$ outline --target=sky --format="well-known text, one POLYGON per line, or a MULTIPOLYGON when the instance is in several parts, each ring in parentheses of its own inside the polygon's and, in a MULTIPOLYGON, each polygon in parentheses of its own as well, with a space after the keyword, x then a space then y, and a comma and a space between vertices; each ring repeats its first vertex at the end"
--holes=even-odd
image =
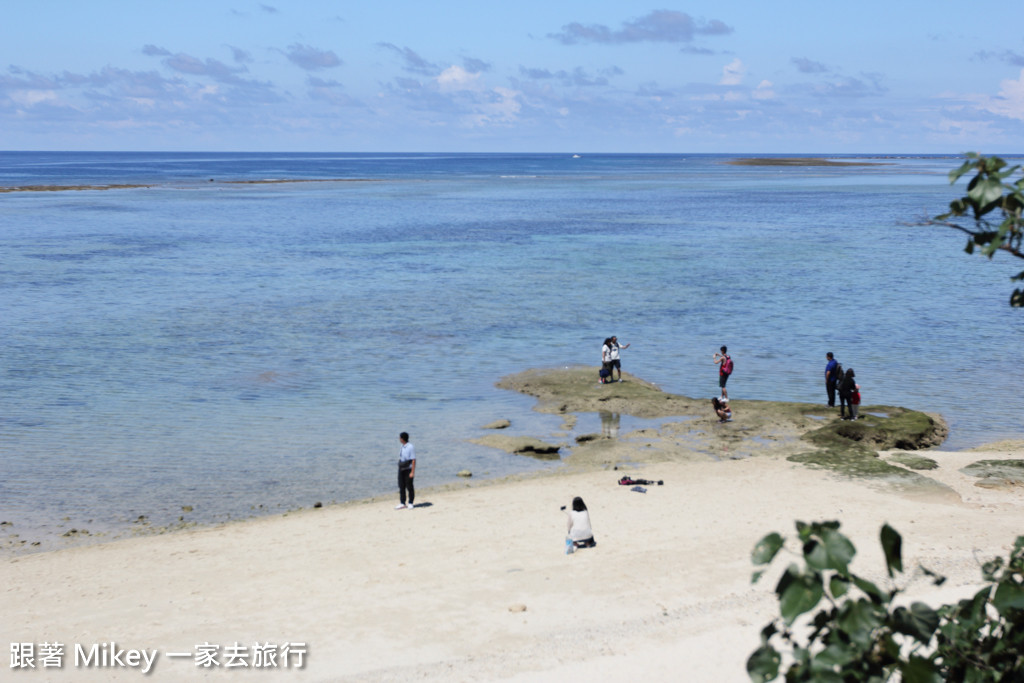
POLYGON ((845 2, 817 0, 687 2, 578 0, 498 2, 447 0, 261 0, 0 0, 0 150, 749 153, 1024 153, 1024 4, 904 0, 845 2))

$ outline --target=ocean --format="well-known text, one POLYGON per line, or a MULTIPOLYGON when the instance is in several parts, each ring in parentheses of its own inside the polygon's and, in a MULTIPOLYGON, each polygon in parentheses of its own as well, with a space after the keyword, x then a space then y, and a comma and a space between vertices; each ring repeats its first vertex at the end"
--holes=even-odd
MULTIPOLYGON (((737 367, 728 387, 733 398, 822 402, 826 350, 856 372, 865 403, 899 405, 943 415, 952 427, 946 448, 960 449, 1024 435, 1024 312, 1007 306, 1018 261, 965 255, 963 235, 947 228, 920 226, 963 192, 945 178, 959 157, 836 157, 871 165, 795 167, 730 165, 727 155, 85 153, 0 152, 0 186, 142 184, 134 189, 0 193, 0 522, 0 534, 39 541, 44 550, 70 528, 111 536, 183 521, 207 523, 393 492, 400 431, 408 431, 418 453, 418 488, 454 481, 460 469, 488 478, 558 466, 472 444, 487 422, 508 417, 512 433, 545 436, 559 431, 561 419, 532 412, 533 400, 494 388, 499 377, 530 368, 599 363, 601 342, 613 333, 624 343, 623 368, 674 393, 706 398, 718 393, 712 353, 726 343, 737 367)), ((575 432, 600 432, 600 416, 584 415, 575 432)))

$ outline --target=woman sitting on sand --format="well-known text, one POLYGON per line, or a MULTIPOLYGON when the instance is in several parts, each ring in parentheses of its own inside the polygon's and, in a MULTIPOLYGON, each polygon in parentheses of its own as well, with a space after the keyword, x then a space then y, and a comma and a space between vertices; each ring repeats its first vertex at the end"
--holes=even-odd
POLYGON ((587 548, 597 546, 593 536, 588 510, 582 498, 578 496, 573 499, 570 511, 563 507, 568 517, 568 537, 576 548, 587 548))
POLYGON ((715 397, 711 399, 714 410, 719 418, 719 422, 726 422, 731 420, 732 416, 732 411, 729 405, 729 399, 725 397, 721 398, 715 397))

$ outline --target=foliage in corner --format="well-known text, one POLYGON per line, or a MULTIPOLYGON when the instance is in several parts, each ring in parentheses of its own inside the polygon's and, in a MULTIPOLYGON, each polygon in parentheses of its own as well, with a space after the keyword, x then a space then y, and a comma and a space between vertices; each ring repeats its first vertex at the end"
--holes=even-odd
MULTIPOLYGON (((941 224, 961 231, 969 235, 965 251, 971 253, 979 246, 982 254, 991 258, 999 249, 1023 259, 1024 219, 1021 212, 1024 207, 1024 174, 1015 182, 1012 177, 1020 170, 1020 166, 1007 167, 1006 161, 998 157, 985 157, 972 152, 966 154, 967 160, 959 168, 948 173, 951 184, 974 170, 975 174, 968 184, 966 195, 950 203, 950 211, 935 218, 941 224), (973 221, 973 226, 965 227, 958 219, 965 218, 973 221)), ((1010 300, 1011 307, 1024 307, 1024 289, 1015 289, 1010 300)), ((1024 270, 1011 279, 1015 281, 1024 280, 1024 270)))
MULTIPOLYGON (((985 586, 971 598, 935 609, 921 602, 897 606, 897 597, 904 591, 893 583, 903 573, 902 538, 891 526, 883 525, 880 538, 890 585, 883 588, 853 573, 849 566, 857 550, 847 537, 839 532, 839 522, 796 523, 798 551, 788 551, 786 539, 778 533, 767 534, 753 549, 752 562, 760 568, 752 578, 756 583, 781 551, 792 552, 799 560, 788 565, 775 587, 781 614, 761 631, 762 644, 749 658, 746 666, 752 682, 774 681, 783 673, 787 682, 810 681, 826 683, 881 682, 898 679, 906 683, 940 683, 944 681, 992 683, 1024 680, 1024 536, 1018 537, 1008 560, 997 558, 981 566, 985 586)), ((918 568, 938 586, 946 580, 924 568, 918 568)))

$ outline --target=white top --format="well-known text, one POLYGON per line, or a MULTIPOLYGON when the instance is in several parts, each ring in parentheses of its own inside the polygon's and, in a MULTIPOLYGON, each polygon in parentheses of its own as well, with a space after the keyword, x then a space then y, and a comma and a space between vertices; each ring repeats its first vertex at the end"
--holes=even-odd
POLYGON ((416 460, 414 445, 408 442, 402 445, 399 458, 399 463, 404 463, 416 460))
POLYGON ((618 344, 613 343, 610 348, 610 360, 615 360, 619 359, 620 348, 618 344))
POLYGON ((612 358, 612 351, 608 345, 602 345, 602 362, 609 362, 612 358))
POLYGON ((575 511, 569 506, 566 511, 568 518, 568 535, 571 540, 576 541, 580 541, 589 539, 593 537, 588 510, 580 511, 575 511))

